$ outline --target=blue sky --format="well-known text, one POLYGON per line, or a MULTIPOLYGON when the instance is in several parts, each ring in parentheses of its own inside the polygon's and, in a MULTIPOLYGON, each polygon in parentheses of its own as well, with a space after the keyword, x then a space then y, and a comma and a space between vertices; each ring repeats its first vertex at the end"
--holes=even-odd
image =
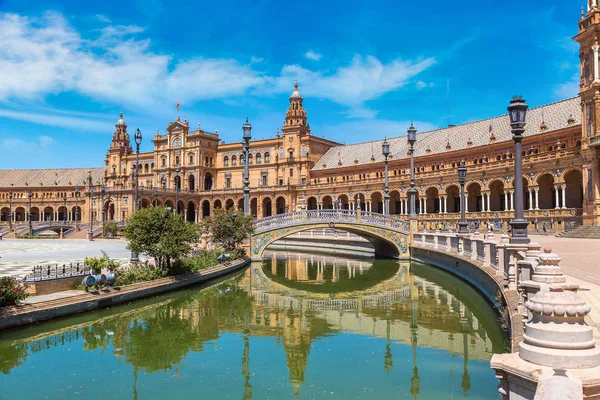
POLYGON ((485 118, 503 113, 511 96, 521 93, 532 107, 576 95, 578 86, 578 45, 573 41, 582 4, 566 0, 521 2, 473 1, 307 1, 294 3, 274 1, 223 1, 109 0, 94 2, 75 0, 0 0, 0 168, 101 167, 121 105, 130 131, 140 128, 144 134, 143 151, 149 151, 156 128, 163 132, 171 119, 177 118, 176 103, 181 100, 180 118, 187 117, 191 125, 218 132, 226 142, 239 141, 244 117, 249 116, 255 139, 271 137, 283 122, 294 80, 299 80, 313 134, 348 143, 404 134, 411 119, 420 131, 485 118), (450 107, 447 113, 446 94, 449 81, 450 107))

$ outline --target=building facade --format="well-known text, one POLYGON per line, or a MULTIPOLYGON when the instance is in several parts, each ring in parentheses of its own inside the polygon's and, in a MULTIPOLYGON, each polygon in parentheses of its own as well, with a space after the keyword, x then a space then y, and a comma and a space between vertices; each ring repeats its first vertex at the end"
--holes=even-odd
MULTIPOLYGON (((60 221, 88 223, 92 221, 125 220, 133 213, 135 186, 133 171, 138 170, 138 207, 159 206, 170 207, 190 222, 200 222, 216 208, 243 208, 242 178, 245 163, 250 164, 250 213, 258 218, 302 209, 324 209, 337 207, 374 212, 383 212, 384 158, 381 151, 382 140, 346 145, 312 135, 302 97, 296 83, 290 98, 283 125, 271 139, 250 141, 248 161, 244 159, 242 143, 224 143, 217 134, 190 127, 188 120, 172 120, 164 132, 155 132, 152 152, 140 153, 137 162, 122 111, 101 169, 0 170, 0 224, 4 227, 42 221, 60 221)), ((580 45, 581 90, 577 97, 529 109, 523 147, 523 177, 525 214, 533 229, 561 230, 580 224, 595 225, 600 223, 600 169, 598 164, 600 141, 600 90, 599 63, 600 12, 594 0, 590 0, 587 11, 578 22, 579 32, 575 39, 580 45)), ((468 169, 465 191, 467 196, 467 218, 476 225, 492 224, 501 229, 512 218, 514 203, 513 148, 508 115, 416 134, 415 154, 416 210, 422 228, 454 228, 459 216, 458 164, 464 159, 468 169)), ((403 217, 409 214, 408 192, 410 175, 408 145, 405 135, 390 138, 389 175, 390 213, 403 217)))

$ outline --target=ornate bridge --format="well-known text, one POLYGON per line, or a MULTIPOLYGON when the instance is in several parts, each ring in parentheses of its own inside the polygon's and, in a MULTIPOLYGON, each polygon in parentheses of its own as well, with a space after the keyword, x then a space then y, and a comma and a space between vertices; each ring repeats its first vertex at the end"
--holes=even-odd
POLYGON ((271 216, 260 219, 256 223, 256 230, 252 237, 252 258, 260 259, 265 248, 270 244, 289 235, 302 231, 317 228, 334 228, 354 233, 369 240, 374 247, 376 255, 391 258, 409 258, 409 222, 390 216, 358 210, 343 210, 330 209, 326 210, 306 210, 271 216))

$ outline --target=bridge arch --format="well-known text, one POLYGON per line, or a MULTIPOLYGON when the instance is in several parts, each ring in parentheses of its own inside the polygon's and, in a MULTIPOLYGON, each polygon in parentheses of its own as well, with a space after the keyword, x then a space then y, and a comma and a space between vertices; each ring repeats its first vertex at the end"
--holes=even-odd
POLYGON ((409 236, 409 227, 408 222, 392 217, 370 212, 359 212, 352 210, 317 210, 308 212, 304 211, 275 215, 269 218, 264 218, 258 221, 256 231, 252 238, 252 258, 257 259, 262 259, 263 252, 271 244, 292 234, 312 229, 333 228, 353 233, 366 239, 374 246, 376 256, 387 258, 409 258, 408 240, 409 236))

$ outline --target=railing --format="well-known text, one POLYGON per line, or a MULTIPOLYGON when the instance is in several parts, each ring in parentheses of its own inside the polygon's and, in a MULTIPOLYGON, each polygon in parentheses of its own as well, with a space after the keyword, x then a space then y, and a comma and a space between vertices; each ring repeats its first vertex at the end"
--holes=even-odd
POLYGON ((83 276, 89 274, 90 270, 88 266, 84 263, 68 263, 70 264, 54 265, 44 265, 46 266, 38 265, 34 266, 31 273, 27 274, 24 279, 25 282, 36 282, 67 277, 83 276))
POLYGON ((464 238, 463 241, 463 252, 465 255, 470 257, 472 254, 472 241, 468 238, 464 238))
POLYGON ((377 213, 352 210, 328 209, 324 210, 298 211, 266 217, 256 221, 256 232, 259 233, 275 228, 304 224, 329 222, 333 223, 342 222, 347 222, 368 225, 390 228, 406 233, 409 233, 409 223, 391 216, 387 216, 377 213))

